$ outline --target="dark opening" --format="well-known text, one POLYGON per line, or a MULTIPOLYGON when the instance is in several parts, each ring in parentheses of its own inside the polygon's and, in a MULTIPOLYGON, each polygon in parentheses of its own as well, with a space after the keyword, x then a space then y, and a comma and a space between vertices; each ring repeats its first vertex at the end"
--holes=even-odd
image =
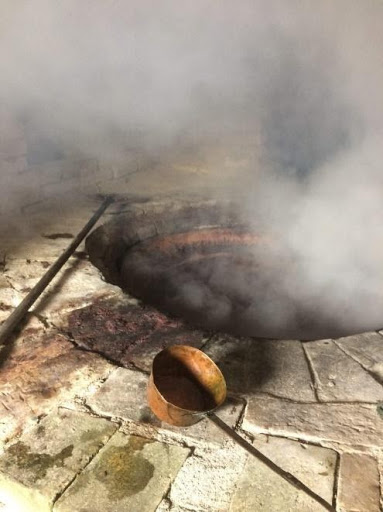
POLYGON ((323 288, 304 284, 305 273, 293 256, 278 246, 278 241, 270 235, 253 232, 241 222, 230 215, 224 215, 216 205, 204 208, 186 208, 176 211, 169 211, 134 219, 124 218, 108 224, 95 231, 88 240, 87 245, 91 260, 102 270, 106 278, 122 287, 126 291, 168 314, 185 319, 196 327, 238 335, 278 339, 300 339, 305 340, 335 337, 381 328, 380 309, 375 307, 375 316, 371 315, 364 323, 354 314, 361 300, 377 303, 374 295, 340 297, 338 307, 333 310, 322 307, 326 297, 323 288), (286 287, 285 282, 297 284, 293 286, 286 287), (150 229, 152 221, 156 229, 150 229))

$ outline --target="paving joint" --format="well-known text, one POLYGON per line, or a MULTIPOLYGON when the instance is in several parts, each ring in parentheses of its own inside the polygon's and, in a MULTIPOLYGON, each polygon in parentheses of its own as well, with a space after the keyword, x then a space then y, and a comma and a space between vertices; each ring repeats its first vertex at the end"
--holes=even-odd
MULTIPOLYGON (((78 470, 74 476, 62 490, 56 494, 52 502, 52 510, 53 510, 56 502, 64 495, 67 490, 75 481, 78 477, 89 465, 93 460, 100 452, 109 442, 115 434, 119 431, 118 429, 110 435, 105 443, 102 445, 100 447, 88 461, 85 466, 82 467, 78 470)), ((64 408, 66 407, 62 407, 60 408, 64 408)))
POLYGON ((380 508, 381 512, 383 512, 383 471, 382 464, 380 459, 378 459, 379 474, 379 478, 380 496, 380 508))
POLYGON ((237 397, 235 396, 234 398, 238 399, 238 400, 243 402, 242 410, 241 411, 236 422, 235 427, 234 425, 234 430, 241 430, 241 427, 246 414, 246 409, 247 411, 248 404, 246 399, 242 397, 237 397))
MULTIPOLYGON (((352 355, 345 351, 343 347, 336 341, 338 340, 332 340, 334 343, 344 354, 355 362, 379 384, 383 387, 383 383, 381 379, 373 372, 371 372, 369 368, 364 365, 356 358, 352 355)), ((377 330, 376 332, 380 334, 377 330)))
POLYGON ((143 373, 147 374, 149 373, 139 368, 133 363, 129 363, 133 367, 127 366, 122 365, 118 360, 111 358, 103 352, 95 349, 91 349, 87 347, 79 345, 74 338, 70 332, 64 328, 55 326, 60 334, 64 336, 67 340, 73 344, 75 350, 86 352, 98 355, 111 364, 116 368, 126 368, 143 373))
POLYGON ((320 403, 321 401, 319 397, 318 391, 319 379, 308 353, 305 348, 304 343, 300 342, 303 351, 310 375, 312 388, 317 402, 320 403))
POLYGON ((31 311, 31 315, 38 319, 39 320, 45 329, 52 328, 52 327, 55 328, 54 324, 49 321, 47 317, 41 314, 31 311))
POLYGON ((337 509, 338 493, 340 474, 340 455, 337 451, 336 454, 336 461, 334 473, 333 495, 333 497, 332 504, 335 509, 337 509))
MULTIPOLYGON (((202 351, 204 351, 209 348, 209 345, 214 338, 215 334, 214 333, 206 337, 206 340, 204 342, 200 347, 199 349, 202 351)), ((204 338, 205 340, 205 337, 204 338)))

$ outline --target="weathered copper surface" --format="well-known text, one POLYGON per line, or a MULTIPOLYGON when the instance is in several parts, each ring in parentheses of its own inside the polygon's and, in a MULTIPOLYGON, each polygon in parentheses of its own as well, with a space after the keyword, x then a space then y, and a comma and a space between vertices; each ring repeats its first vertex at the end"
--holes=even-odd
POLYGON ((229 228, 216 228, 210 228, 200 229, 183 233, 178 233, 152 239, 148 243, 153 250, 159 250, 163 252, 173 252, 178 249, 185 250, 185 248, 192 246, 215 246, 220 245, 225 246, 233 244, 237 244, 243 246, 250 246, 258 243, 264 239, 255 234, 244 231, 239 231, 229 228))
POLYGON ((193 347, 181 345, 176 345, 168 348, 160 352, 154 359, 148 385, 148 402, 151 409, 158 418, 167 423, 178 426, 189 426, 201 420, 206 412, 210 412, 221 405, 226 397, 226 383, 221 371, 209 357, 201 351, 193 347))

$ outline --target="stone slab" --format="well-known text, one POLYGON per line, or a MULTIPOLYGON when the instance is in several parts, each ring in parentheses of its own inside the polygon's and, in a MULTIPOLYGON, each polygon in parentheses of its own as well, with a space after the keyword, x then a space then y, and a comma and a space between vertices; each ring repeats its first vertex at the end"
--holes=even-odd
POLYGON ((54 506, 54 512, 71 512, 75 511, 90 512, 154 512, 175 477, 189 454, 189 450, 183 447, 165 444, 135 436, 126 436, 118 431, 66 491, 54 506))
MULTIPOLYGON (((0 265, 0 322, 5 321, 15 308, 16 308, 23 298, 21 294, 11 287, 9 282, 1 272, 1 262, 0 265)), ((0 254, 0 260, 2 260, 1 252, 0 254)))
POLYGON ((301 342, 290 340, 261 340, 242 338, 236 338, 229 336, 219 336, 208 345, 206 352, 216 363, 220 368, 226 379, 228 387, 231 391, 243 394, 253 394, 267 393, 278 397, 307 402, 316 400, 308 366, 301 342))
POLYGON ((197 449, 192 456, 188 458, 171 487, 169 497, 172 504, 171 511, 184 510, 211 512, 229 511, 230 500, 236 486, 237 481, 242 472, 247 459, 247 453, 233 445, 229 447, 208 449, 197 449))
MULTIPOLYGON (((119 288, 103 281, 99 272, 88 260, 86 254, 79 249, 71 258, 30 310, 49 319, 56 325, 65 325, 65 313, 91 303, 97 297, 104 297, 122 294, 119 288)), ((9 259, 5 275, 14 289, 13 296, 23 298, 43 276, 55 259, 52 255, 42 256, 38 259, 9 259)), ((47 240, 42 237, 40 244, 42 248, 48 244, 57 246, 55 257, 60 255, 72 239, 47 240)), ((7 305, 12 295, 8 292, 5 298, 7 305)), ((1 304, 1 288, 0 290, 0 306, 1 304)), ((67 235, 61 231, 61 235, 67 235)), ((25 253, 28 254, 28 246, 25 253)), ((50 251, 54 251, 51 246, 50 251)))
POLYGON ((328 402, 334 401, 353 402, 376 402, 383 399, 383 387, 361 367, 362 366, 346 354, 331 340, 321 340, 321 341, 306 343, 304 347, 311 362, 316 380, 317 390, 318 396, 321 401, 328 402))
POLYGON ((180 320, 168 317, 153 307, 140 305, 137 300, 121 293, 121 294, 107 300, 99 300, 86 307, 73 311, 69 318, 69 329, 74 340, 79 346, 103 354, 109 359, 118 362, 122 367, 132 365, 145 371, 149 372, 155 355, 167 346, 178 344, 185 344, 196 347, 201 347, 205 341, 203 332, 192 328, 180 320))
POLYGON ((24 512, 41 511, 49 510, 55 499, 109 439, 116 430, 117 426, 106 420, 92 417, 86 414, 61 409, 57 412, 46 417, 33 429, 24 433, 15 443, 8 447, 0 459, 0 500, 13 510, 22 503, 25 498, 29 498, 31 503, 24 503, 24 512))
POLYGON ((111 417, 136 421, 144 421, 147 414, 147 406, 146 391, 148 380, 148 375, 142 372, 121 368, 116 368, 109 376, 96 392, 96 393, 88 398, 86 402, 89 407, 97 414, 111 417))
POLYGON ((238 483, 230 505, 229 512, 251 512, 255 511, 270 512, 282 511, 285 512, 321 512, 327 510, 300 490, 298 490, 253 457, 250 457, 238 483))
POLYGON ((339 474, 338 497, 338 502, 339 512, 380 512, 380 487, 378 465, 375 459, 367 455, 346 453, 341 456, 339 474))
POLYGON ((383 383, 383 338, 382 334, 375 332, 371 332, 343 338, 336 340, 335 343, 341 347, 345 352, 355 359, 370 372, 381 382, 383 383))
POLYGON ((48 413, 64 400, 73 399, 77 394, 82 395, 91 383, 106 377, 114 366, 97 355, 76 349, 65 337, 55 332, 45 333, 41 323, 36 318, 31 317, 26 326, 14 343, 7 346, 2 354, 4 359, 0 374, 0 440, 7 440, 31 422, 35 422, 40 415, 48 413))
POLYGON ((45 291, 33 307, 32 311, 51 319, 54 324, 61 326, 66 325, 66 313, 78 308, 91 304, 98 298, 103 297, 115 296, 120 297, 122 293, 119 287, 109 284, 102 280, 99 272, 88 260, 77 257, 68 262, 65 267, 53 282, 51 286, 45 291))
MULTIPOLYGON (((333 450, 326 448, 301 443, 293 440, 263 435, 256 435, 253 441, 253 445, 276 464, 286 471, 292 474, 329 503, 332 503, 334 490, 334 480, 337 457, 337 453, 333 450)), ((254 466, 259 467, 258 462, 254 466)))
MULTIPOLYGON (((164 434, 171 438, 181 440, 187 438, 191 443, 200 442, 225 443, 228 437, 210 421, 205 419, 190 427, 174 427, 158 420, 151 411, 147 403, 146 391, 148 379, 148 375, 140 372, 122 368, 118 368, 113 372, 95 393, 86 400, 87 405, 97 414, 112 418, 120 419, 144 426, 146 430, 140 430, 150 436, 164 434)), ((244 408, 244 402, 228 396, 226 403, 216 412, 223 420, 231 426, 235 426, 244 408)))
POLYGON ((383 422, 378 413, 375 405, 365 404, 301 404, 276 399, 251 397, 249 401, 242 428, 251 433, 263 433, 293 438, 316 443, 336 443, 364 447, 376 447, 381 448, 383 436, 383 422))

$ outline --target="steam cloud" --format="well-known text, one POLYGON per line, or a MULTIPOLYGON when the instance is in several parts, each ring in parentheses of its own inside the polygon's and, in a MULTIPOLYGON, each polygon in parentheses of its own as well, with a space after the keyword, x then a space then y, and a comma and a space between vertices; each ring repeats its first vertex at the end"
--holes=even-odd
MULTIPOLYGON (((304 304, 316 289, 318 307, 341 325, 353 318, 358 328, 383 327, 383 241, 382 232, 383 158, 382 134, 383 122, 383 4, 377 1, 245 0, 240 3, 226 0, 185 2, 140 0, 136 2, 91 0, 56 2, 48 0, 3 0, 0 24, 1 103, 32 130, 42 129, 63 146, 97 157, 137 147, 151 154, 165 155, 182 147, 206 153, 210 145, 228 145, 242 136, 250 153, 254 144, 260 165, 250 158, 239 179, 253 183, 244 210, 257 230, 260 223, 278 238, 289 254, 293 254, 303 271, 301 283, 287 271, 280 284, 285 293, 292 293, 304 304)), ((274 303, 268 313, 282 324, 286 311, 274 303)))

